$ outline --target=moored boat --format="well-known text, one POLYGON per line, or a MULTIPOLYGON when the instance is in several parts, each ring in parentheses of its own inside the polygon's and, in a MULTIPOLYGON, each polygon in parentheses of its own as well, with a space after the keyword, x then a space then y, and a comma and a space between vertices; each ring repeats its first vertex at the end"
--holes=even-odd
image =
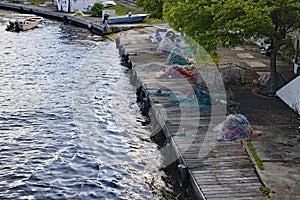
POLYGON ((35 28, 36 27, 40 24, 42 23, 43 19, 42 17, 31 17, 24 20, 17 20, 13 22, 11 21, 9 21, 9 24, 7 26, 6 31, 16 31, 14 32, 24 31, 35 28))
POLYGON ((141 22, 149 15, 147 14, 134 14, 128 13, 127 15, 119 16, 111 16, 107 14, 106 13, 103 17, 103 23, 112 24, 129 23, 136 23, 141 22))

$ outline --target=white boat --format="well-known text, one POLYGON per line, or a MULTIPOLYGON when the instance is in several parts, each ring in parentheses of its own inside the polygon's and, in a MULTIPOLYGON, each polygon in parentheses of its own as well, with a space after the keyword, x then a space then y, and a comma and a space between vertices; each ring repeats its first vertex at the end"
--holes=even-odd
POLYGON ((43 18, 41 17, 31 17, 24 20, 17 20, 13 22, 11 21, 9 21, 9 25, 8 23, 6 30, 9 31, 16 31, 14 32, 24 31, 35 28, 36 27, 41 24, 42 24, 43 18))
POLYGON ((101 1, 101 2, 105 8, 117 5, 114 1, 106 0, 105 0, 101 1))
POLYGON ((130 12, 126 15, 118 16, 116 15, 116 11, 114 10, 102 10, 102 22, 108 24, 112 24, 129 23, 134 23, 141 22, 149 15, 147 14, 131 14, 130 12))

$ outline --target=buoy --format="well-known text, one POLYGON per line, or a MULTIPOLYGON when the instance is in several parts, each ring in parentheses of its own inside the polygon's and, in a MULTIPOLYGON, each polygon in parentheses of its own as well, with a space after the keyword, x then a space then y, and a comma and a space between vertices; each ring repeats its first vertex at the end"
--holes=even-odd
POLYGON ((179 179, 179 183, 181 188, 186 189, 188 187, 189 181, 189 176, 188 167, 184 165, 180 164, 178 166, 179 179))

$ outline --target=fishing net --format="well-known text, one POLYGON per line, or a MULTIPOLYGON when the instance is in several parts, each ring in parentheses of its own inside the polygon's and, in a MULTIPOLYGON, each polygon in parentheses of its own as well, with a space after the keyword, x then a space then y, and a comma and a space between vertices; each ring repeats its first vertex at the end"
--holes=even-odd
POLYGON ((160 53, 169 53, 175 46, 176 48, 176 44, 174 40, 175 38, 175 33, 172 31, 168 31, 163 38, 159 44, 158 49, 157 47, 157 52, 160 53))
POLYGON ((247 72, 247 71, 245 68, 237 66, 238 65, 230 64, 229 66, 221 69, 221 74, 223 81, 225 85, 238 84, 243 84, 245 83, 245 79, 247 72))
POLYGON ((187 48, 183 49, 176 47, 174 47, 171 51, 167 59, 167 64, 171 64, 188 65, 189 63, 189 62, 186 58, 186 57, 191 54, 190 53, 188 49, 187 48))
POLYGON ((169 101, 173 103, 179 104, 180 107, 183 108, 191 110, 198 110, 198 109, 202 110, 209 109, 211 106, 211 102, 209 93, 206 92, 197 87, 196 87, 192 89, 192 91, 185 95, 171 94, 169 96, 169 101))
POLYGON ((180 66, 174 65, 167 67, 164 73, 161 74, 156 76, 156 78, 169 78, 169 79, 173 78, 177 79, 189 77, 196 75, 196 73, 194 72, 190 72, 188 71, 184 68, 180 66))
POLYGON ((252 132, 252 128, 249 123, 245 116, 240 114, 235 114, 237 115, 230 115, 226 117, 226 120, 221 123, 212 130, 216 133, 216 139, 221 140, 231 141, 242 140, 247 140, 253 137, 252 132))
POLYGON ((156 32, 153 34, 149 36, 149 40, 150 38, 151 42, 156 43, 160 43, 162 41, 166 34, 166 32, 159 32, 157 29, 156 32))
POLYGON ((160 43, 157 49, 157 52, 160 53, 168 53, 176 46, 174 42, 175 41, 173 41, 169 38, 165 37, 160 43))

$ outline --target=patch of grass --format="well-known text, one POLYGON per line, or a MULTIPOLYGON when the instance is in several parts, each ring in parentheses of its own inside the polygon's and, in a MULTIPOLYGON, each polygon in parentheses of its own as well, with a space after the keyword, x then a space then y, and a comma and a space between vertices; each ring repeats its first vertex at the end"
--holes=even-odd
POLYGON ((260 189, 268 198, 268 200, 273 200, 273 198, 270 193, 272 192, 272 190, 266 186, 264 185, 260 187, 260 189))
POLYGON ((257 165, 260 170, 264 170, 264 167, 261 160, 258 156, 254 147, 251 141, 248 141, 247 144, 249 148, 249 149, 251 152, 255 160, 257 165))
POLYGON ((167 21, 158 19, 150 18, 149 17, 149 16, 146 18, 145 19, 143 22, 149 24, 158 24, 167 23, 167 21))
POLYGON ((126 12, 131 12, 133 14, 137 14, 142 12, 140 12, 130 8, 125 7, 120 5, 115 5, 117 6, 107 7, 109 8, 104 8, 104 10, 116 10, 116 15, 125 15, 128 13, 126 12))
MULTIPOLYGON (((26 0, 26 2, 29 2, 33 4, 41 4, 46 2, 49 2, 49 0, 26 0)), ((25 1, 25 0, 24 0, 25 1)))

